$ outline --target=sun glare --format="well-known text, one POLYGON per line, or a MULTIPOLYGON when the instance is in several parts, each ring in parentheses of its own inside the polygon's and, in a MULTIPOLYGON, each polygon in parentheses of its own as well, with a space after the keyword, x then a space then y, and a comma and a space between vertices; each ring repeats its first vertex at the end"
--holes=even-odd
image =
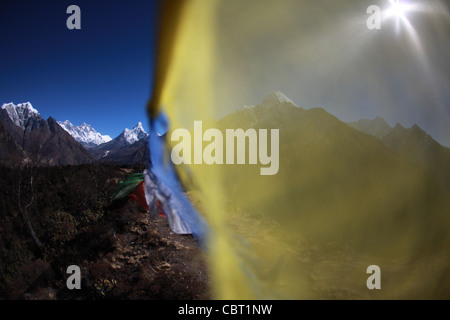
POLYGON ((406 34, 411 41, 414 47, 416 53, 422 64, 426 65, 426 57, 425 52, 420 39, 419 35, 416 31, 412 23, 413 16, 407 13, 430 12, 430 9, 424 4, 419 4, 416 2, 405 0, 389 0, 390 7, 384 10, 382 16, 383 20, 395 20, 395 31, 397 35, 400 35, 401 30, 404 30, 406 34))
POLYGON ((387 18, 391 17, 400 18, 404 18, 406 13, 411 9, 409 4, 403 2, 399 0, 390 0, 391 6, 390 8, 385 11, 385 14, 387 18))
POLYGON ((402 24, 406 29, 415 42, 419 39, 413 39, 417 37, 416 33, 409 20, 406 13, 413 11, 417 11, 418 9, 417 5, 411 4, 403 0, 389 0, 391 6, 383 12, 383 19, 386 20, 395 19, 395 25, 396 32, 398 35, 402 24))

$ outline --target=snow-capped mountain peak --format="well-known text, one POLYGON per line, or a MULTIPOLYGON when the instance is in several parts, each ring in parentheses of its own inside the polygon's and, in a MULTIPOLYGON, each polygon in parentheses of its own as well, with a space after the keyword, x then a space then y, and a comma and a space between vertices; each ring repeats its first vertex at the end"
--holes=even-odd
POLYGON ((6 103, 2 105, 2 109, 12 109, 10 108, 18 109, 22 109, 27 110, 31 113, 34 113, 39 114, 39 112, 34 108, 30 102, 21 103, 16 105, 14 103, 10 102, 11 103, 6 103))
POLYGON ((13 102, 9 103, 3 104, 1 108, 5 110, 12 121, 18 126, 24 129, 28 121, 33 118, 38 120, 42 118, 37 110, 32 106, 30 102, 23 103, 16 105, 13 102))
POLYGON ((77 141, 86 145, 99 145, 108 142, 112 140, 110 136, 106 135, 102 135, 94 129, 91 125, 84 123, 79 126, 75 126, 69 121, 67 120, 63 122, 58 122, 59 125, 73 137, 77 141))
POLYGON ((286 95, 279 91, 275 91, 271 93, 264 98, 262 105, 269 107, 277 105, 281 103, 290 103, 293 105, 295 105, 293 101, 286 96, 286 95))
POLYGON ((138 122, 138 124, 131 129, 131 130, 127 128, 123 131, 123 136, 126 141, 128 144, 132 144, 142 139, 147 137, 148 135, 144 129, 142 123, 143 122, 138 122))

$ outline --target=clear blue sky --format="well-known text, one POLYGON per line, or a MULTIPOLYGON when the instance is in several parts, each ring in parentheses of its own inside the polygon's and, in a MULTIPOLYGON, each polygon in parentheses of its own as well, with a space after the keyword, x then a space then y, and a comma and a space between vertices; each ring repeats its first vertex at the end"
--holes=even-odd
POLYGON ((150 96, 155 30, 157 15, 157 0, 111 0, 107 1, 79 0, 70 1, 58 0, 49 1, 15 0, 6 5, 4 1, 0 5, 0 104, 9 102, 20 103, 30 101, 45 119, 51 116, 59 121, 70 120, 75 126, 86 122, 103 134, 107 134, 114 138, 126 127, 130 128, 140 121, 144 124, 144 128, 148 130, 145 106, 150 96), (71 15, 66 13, 67 6, 77 4, 81 10, 81 30, 69 30, 66 26, 67 18, 71 15))

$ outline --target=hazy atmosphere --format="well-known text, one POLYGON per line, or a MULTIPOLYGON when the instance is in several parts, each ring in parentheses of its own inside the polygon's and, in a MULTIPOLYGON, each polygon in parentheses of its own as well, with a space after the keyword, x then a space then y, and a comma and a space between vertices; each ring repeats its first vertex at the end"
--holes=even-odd
POLYGON ((441 143, 450 147, 450 67, 448 60, 450 53, 450 8, 446 1, 407 1, 408 9, 398 24, 394 16, 382 21, 381 30, 369 30, 365 24, 369 16, 366 12, 369 5, 378 5, 383 11, 391 7, 389 0, 355 1, 305 1, 287 0, 279 4, 272 1, 234 1, 240 9, 229 12, 221 9, 217 22, 219 31, 214 40, 221 68, 217 75, 217 83, 223 84, 215 100, 221 105, 218 109, 222 111, 260 103, 265 95, 275 90, 281 91, 303 108, 321 107, 345 121, 356 121, 362 118, 382 117, 393 127, 398 121, 407 128, 416 123, 441 143))

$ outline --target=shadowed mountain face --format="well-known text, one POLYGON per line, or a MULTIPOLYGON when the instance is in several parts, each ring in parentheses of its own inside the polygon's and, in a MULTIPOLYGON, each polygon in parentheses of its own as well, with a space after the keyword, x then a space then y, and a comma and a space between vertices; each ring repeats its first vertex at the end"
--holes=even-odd
POLYGON ((131 165, 147 163, 149 159, 148 146, 148 134, 143 130, 142 123, 138 123, 133 129, 126 129, 116 138, 110 141, 88 149, 95 159, 97 161, 118 164, 126 164, 131 165))
POLYGON ((0 164, 8 164, 13 163, 20 158, 21 150, 20 146, 19 146, 14 138, 10 133, 6 126, 0 121, 0 164))
POLYGON ((40 122, 38 127, 29 133, 29 138, 27 139, 31 143, 27 146, 27 150, 32 154, 37 155, 38 162, 49 165, 74 165, 79 164, 92 163, 93 159, 89 152, 69 134, 63 129, 59 125, 51 116, 48 120, 40 122))
POLYGON ((6 110, 0 108, 0 163, 3 164, 10 165, 19 159, 21 155, 21 143, 23 134, 23 130, 19 127, 14 124, 10 118, 6 110))
POLYGON ((412 161, 425 165, 429 167, 437 165, 441 167, 450 163, 450 149, 441 145, 419 127, 415 125, 408 129, 398 124, 391 130, 392 131, 381 140, 387 146, 403 155, 412 161))
POLYGON ((19 163, 22 157, 22 146, 24 150, 23 159, 38 165, 72 165, 89 163, 93 162, 93 158, 86 149, 58 125, 56 121, 51 117, 47 120, 42 119, 39 114, 33 113, 32 117, 27 118, 21 117, 20 120, 24 127, 18 126, 14 123, 5 109, 0 109, 0 114, 1 130, 2 134, 0 137, 0 152, 3 164, 12 165, 19 163))
POLYGON ((137 141, 132 144, 122 144, 119 142, 113 140, 113 141, 103 144, 98 147, 89 149, 89 150, 95 157, 96 161, 115 164, 125 164, 129 165, 142 164, 148 163, 149 158, 148 143, 148 138, 144 138, 137 141))
POLYGON ((441 185, 450 190, 450 149, 441 145, 418 126, 415 124, 410 128, 406 128, 398 123, 394 128, 390 128, 383 119, 378 117, 373 120, 360 120, 359 122, 347 123, 352 127, 358 130, 379 138, 382 143, 395 152, 401 155, 412 162, 417 163, 430 172, 441 185))
POLYGON ((398 124, 397 124, 391 132, 382 139, 382 140, 388 147, 414 162, 419 164, 428 170, 439 182, 445 188, 450 191, 450 149, 441 145, 416 125, 412 126, 411 128, 407 129, 398 124))

